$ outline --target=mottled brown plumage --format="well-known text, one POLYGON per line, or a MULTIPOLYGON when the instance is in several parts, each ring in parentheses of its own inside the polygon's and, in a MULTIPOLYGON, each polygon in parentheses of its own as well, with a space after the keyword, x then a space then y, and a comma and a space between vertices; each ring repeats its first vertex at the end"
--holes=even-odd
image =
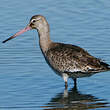
POLYGON ((13 38, 14 38, 19 35, 31 29, 37 29, 39 37, 39 41, 40 47, 45 58, 49 65, 55 70, 58 75, 62 76, 65 82, 65 86, 67 87, 67 81, 69 77, 74 79, 75 84, 76 86, 76 78, 84 77, 86 76, 90 76, 95 73, 105 71, 110 70, 109 66, 108 64, 104 62, 99 59, 92 56, 86 51, 83 49, 77 46, 69 44, 57 43, 54 42, 50 40, 49 29, 49 25, 45 18, 46 17, 44 17, 40 15, 35 15, 30 19, 30 23, 27 26, 27 27, 22 30, 4 41, 2 42, 4 43, 13 38))
POLYGON ((109 69, 109 65, 103 62, 99 59, 92 56, 86 51, 83 49, 77 46, 68 44, 58 43, 53 43, 53 45, 49 50, 45 52, 45 55, 50 65, 57 71, 58 71, 59 75, 63 75, 60 73, 66 73, 70 76, 68 77, 78 78, 80 77, 92 75, 94 73, 105 71, 107 71, 109 69), (80 74, 80 75, 78 74, 79 72, 80 74))

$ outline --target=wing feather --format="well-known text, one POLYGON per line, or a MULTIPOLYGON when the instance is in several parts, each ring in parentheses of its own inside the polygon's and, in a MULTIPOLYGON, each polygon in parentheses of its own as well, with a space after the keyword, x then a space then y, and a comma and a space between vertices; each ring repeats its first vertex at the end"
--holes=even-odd
POLYGON ((94 57, 89 54, 88 52, 81 48, 77 46, 68 44, 58 43, 57 43, 46 52, 46 58, 47 58, 49 63, 56 71, 61 72, 97 72, 102 70, 106 70, 108 68, 108 64, 104 63, 105 62, 100 61, 100 59, 94 57))

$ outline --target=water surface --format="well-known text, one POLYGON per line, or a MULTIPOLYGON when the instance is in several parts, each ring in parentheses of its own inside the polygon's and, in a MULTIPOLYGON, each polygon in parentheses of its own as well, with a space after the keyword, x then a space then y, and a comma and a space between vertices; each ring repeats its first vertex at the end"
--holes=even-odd
MULTIPOLYGON (((56 110, 81 110, 85 109, 89 110, 93 109, 98 110, 109 110, 110 102, 110 79, 110 72, 104 72, 95 75, 91 77, 82 78, 78 79, 78 87, 76 88, 73 87, 73 81, 69 79, 69 86, 68 90, 64 90, 64 83, 62 79, 54 73, 46 63, 40 50, 38 40, 38 34, 34 29, 33 31, 29 31, 18 37, 10 41, 5 44, 0 43, 0 108, 3 110, 43 110, 47 109, 56 110)), ((50 30, 51 39, 58 42, 70 43, 76 45, 80 46, 84 48, 94 56, 102 59, 110 64, 110 5, 109 7, 110 1, 106 0, 91 0, 70 0, 66 1, 62 0, 44 0, 40 1, 36 0, 21 0, 23 1, 11 0, 10 2, 7 0, 0 0, 0 40, 1 42, 18 31, 23 28, 28 24, 29 20, 33 15, 38 14, 44 15, 49 23, 51 31, 50 30)))

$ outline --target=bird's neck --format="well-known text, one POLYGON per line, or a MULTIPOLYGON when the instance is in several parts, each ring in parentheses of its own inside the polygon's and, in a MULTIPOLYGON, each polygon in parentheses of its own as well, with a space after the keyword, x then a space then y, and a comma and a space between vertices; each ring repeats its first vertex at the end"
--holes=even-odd
POLYGON ((40 29, 42 30, 38 30, 39 38, 39 42, 41 49, 44 53, 49 49, 52 42, 50 39, 50 37, 49 30, 45 29, 47 30, 44 29, 40 29))

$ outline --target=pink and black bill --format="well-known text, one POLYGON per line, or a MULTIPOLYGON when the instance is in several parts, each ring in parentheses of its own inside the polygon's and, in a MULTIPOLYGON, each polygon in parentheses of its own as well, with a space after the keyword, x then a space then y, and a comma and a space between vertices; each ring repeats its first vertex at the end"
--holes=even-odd
POLYGON ((4 43, 16 37, 17 36, 18 36, 23 33, 29 30, 31 30, 31 27, 29 25, 23 29, 12 36, 2 42, 3 43, 4 43))

